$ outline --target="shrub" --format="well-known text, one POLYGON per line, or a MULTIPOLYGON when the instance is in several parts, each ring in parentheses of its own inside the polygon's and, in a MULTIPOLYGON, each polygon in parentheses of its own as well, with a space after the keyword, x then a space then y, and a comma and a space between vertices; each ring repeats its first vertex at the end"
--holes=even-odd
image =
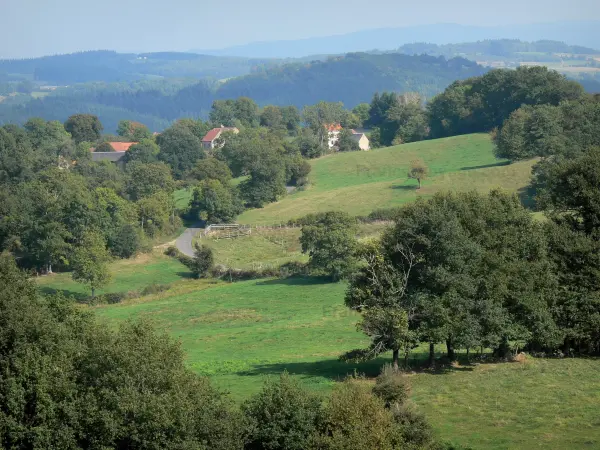
POLYGON ((397 404, 392 407, 391 411, 398 430, 404 442, 411 448, 422 448, 427 447, 433 443, 433 432, 431 427, 424 415, 417 410, 413 405, 409 404, 401 405, 397 404))
POLYGON ((277 381, 268 380, 261 391, 241 407, 246 419, 246 431, 247 439, 245 448, 249 450, 278 449, 299 450, 308 449, 316 434, 318 424, 321 416, 321 403, 319 399, 300 387, 285 371, 277 381))
POLYGON ((391 407, 393 405, 402 405, 408 398, 410 391, 410 386, 406 377, 397 370, 394 369, 390 364, 386 364, 382 369, 381 373, 376 380, 376 384, 373 388, 373 393, 385 403, 387 407, 391 407))
POLYGON ((164 253, 165 255, 177 258, 180 254, 180 251, 174 246, 169 246, 165 251, 164 253))
POLYGON ((141 246, 141 237, 137 228, 130 224, 125 224, 119 228, 109 240, 109 248, 111 252, 115 257, 124 258, 129 258, 135 255, 141 246))
POLYGON ((207 276, 211 271, 213 267, 214 263, 214 256, 211 248, 207 246, 203 245, 195 244, 195 254, 194 258, 190 258, 190 261, 188 266, 196 278, 202 278, 207 276))
POLYGON ((318 448, 331 449, 365 450, 402 448, 402 440, 399 430, 394 421, 392 413, 384 406, 383 402, 372 394, 370 388, 361 380, 349 379, 335 386, 325 410, 324 428, 321 435, 318 448))

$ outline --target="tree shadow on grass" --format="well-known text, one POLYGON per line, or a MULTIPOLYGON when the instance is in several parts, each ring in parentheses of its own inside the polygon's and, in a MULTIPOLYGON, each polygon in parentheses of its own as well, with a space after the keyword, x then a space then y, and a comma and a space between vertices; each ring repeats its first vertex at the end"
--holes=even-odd
POLYGON ((193 273, 189 272, 177 272, 176 275, 184 279, 195 279, 195 277, 193 273))
POLYGON ((464 171, 471 170, 482 169, 487 168, 498 167, 510 165, 512 163, 509 161, 501 161, 503 162, 498 162, 490 164, 475 166, 471 166, 463 167, 460 169, 464 171))
MULTIPOLYGON (((383 366, 391 363, 391 358, 380 357, 373 360, 359 363, 345 362, 335 359, 310 362, 298 362, 267 364, 255 365, 252 369, 239 372, 236 375, 245 376, 277 375, 286 371, 290 374, 311 377, 321 377, 336 381, 340 381, 355 374, 371 378, 378 376, 383 366)), ((455 372, 472 372, 477 364, 464 360, 458 365, 449 363, 442 358, 436 360, 434 369, 427 366, 426 354, 418 354, 413 358, 409 358, 408 367, 401 367, 401 369, 411 373, 427 373, 439 375, 455 372)))
POLYGON ((517 194, 521 202, 524 207, 531 210, 535 210, 536 206, 535 195, 536 197, 536 189, 530 185, 529 185, 517 190, 517 194))
POLYGON ((91 295, 85 293, 70 291, 69 290, 57 289, 49 287, 40 287, 39 290, 42 294, 50 296, 54 295, 61 294, 68 298, 73 298, 76 302, 81 303, 87 303, 91 295))
POLYGON ((378 375, 382 366, 385 361, 381 359, 374 360, 362 363, 347 363, 337 360, 326 360, 310 362, 297 362, 255 365, 252 369, 237 373, 237 375, 242 376, 278 375, 286 371, 292 375, 296 375, 316 377, 321 377, 336 381, 340 381, 351 375, 356 373, 370 377, 374 377, 378 375))
POLYGON ((418 186, 416 185, 393 185, 392 184, 391 189, 397 190, 408 191, 414 191, 418 190, 418 186))
POLYGON ((326 284, 332 284, 331 278, 322 276, 303 276, 299 275, 297 276, 293 276, 286 278, 278 278, 269 280, 259 281, 258 280, 257 285, 278 285, 301 286, 317 285, 326 284))

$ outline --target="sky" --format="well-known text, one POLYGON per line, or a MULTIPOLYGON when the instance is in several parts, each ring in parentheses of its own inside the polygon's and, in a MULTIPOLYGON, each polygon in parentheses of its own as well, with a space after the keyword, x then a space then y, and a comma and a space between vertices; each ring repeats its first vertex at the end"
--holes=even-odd
POLYGON ((288 40, 345 33, 367 29, 442 23, 487 26, 551 22, 561 20, 600 20, 600 0, 458 0, 454 1, 442 0, 409 1, 401 0, 304 0, 292 3, 287 0, 227 0, 223 1, 181 0, 0 0, 0 58, 19 58, 88 50, 107 49, 126 52, 163 51, 184 51, 192 49, 215 49, 257 41, 288 40))

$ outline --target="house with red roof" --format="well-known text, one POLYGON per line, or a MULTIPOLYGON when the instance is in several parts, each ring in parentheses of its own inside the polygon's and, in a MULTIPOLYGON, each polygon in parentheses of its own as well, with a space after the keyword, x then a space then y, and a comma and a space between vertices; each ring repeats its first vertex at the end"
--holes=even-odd
POLYGON ((92 161, 102 161, 106 160, 117 163, 124 157, 126 153, 133 145, 137 144, 137 142, 107 142, 112 147, 113 151, 107 152, 97 152, 95 147, 89 148, 92 153, 92 161))
POLYGON ((214 149, 217 145, 217 140, 221 137, 223 133, 227 132, 231 132, 235 134, 239 134, 239 130, 235 127, 226 127, 222 126, 220 127, 211 129, 204 137, 202 140, 202 144, 204 148, 209 149, 214 149))

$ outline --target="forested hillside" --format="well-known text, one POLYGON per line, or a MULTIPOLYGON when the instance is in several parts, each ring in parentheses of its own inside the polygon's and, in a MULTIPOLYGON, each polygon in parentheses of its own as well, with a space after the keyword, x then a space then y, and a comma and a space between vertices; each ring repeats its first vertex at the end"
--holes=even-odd
MULTIPOLYGON (((320 101, 340 101, 350 107, 370 100, 374 91, 418 92, 425 100, 439 93, 453 81, 483 74, 485 69, 473 62, 460 58, 448 60, 440 57, 393 54, 377 55, 362 53, 356 53, 323 61, 290 64, 261 70, 255 73, 220 83, 203 81, 194 83, 170 79, 159 82, 101 83, 90 83, 59 89, 42 98, 21 100, 9 99, 0 104, 0 123, 23 123, 32 116, 63 121, 75 111, 97 114, 108 129, 114 129, 119 120, 126 119, 143 122, 154 130, 161 130, 171 121, 181 117, 206 117, 214 100, 247 96, 252 98, 260 105, 293 105, 300 107, 320 101)), ((26 68, 26 62, 19 62, 19 67, 6 67, 0 70, 30 70, 33 66, 26 68)), ((87 61, 85 53, 80 56, 87 61)))
POLYGON ((191 53, 165 52, 138 54, 129 53, 123 54, 112 51, 91 51, 78 53, 17 60, 0 60, 0 81, 8 81, 26 79, 53 85, 64 85, 97 81, 111 82, 128 81, 161 77, 193 77, 197 78, 210 77, 218 79, 244 75, 251 72, 255 67, 282 62, 276 60, 210 56, 191 53))

